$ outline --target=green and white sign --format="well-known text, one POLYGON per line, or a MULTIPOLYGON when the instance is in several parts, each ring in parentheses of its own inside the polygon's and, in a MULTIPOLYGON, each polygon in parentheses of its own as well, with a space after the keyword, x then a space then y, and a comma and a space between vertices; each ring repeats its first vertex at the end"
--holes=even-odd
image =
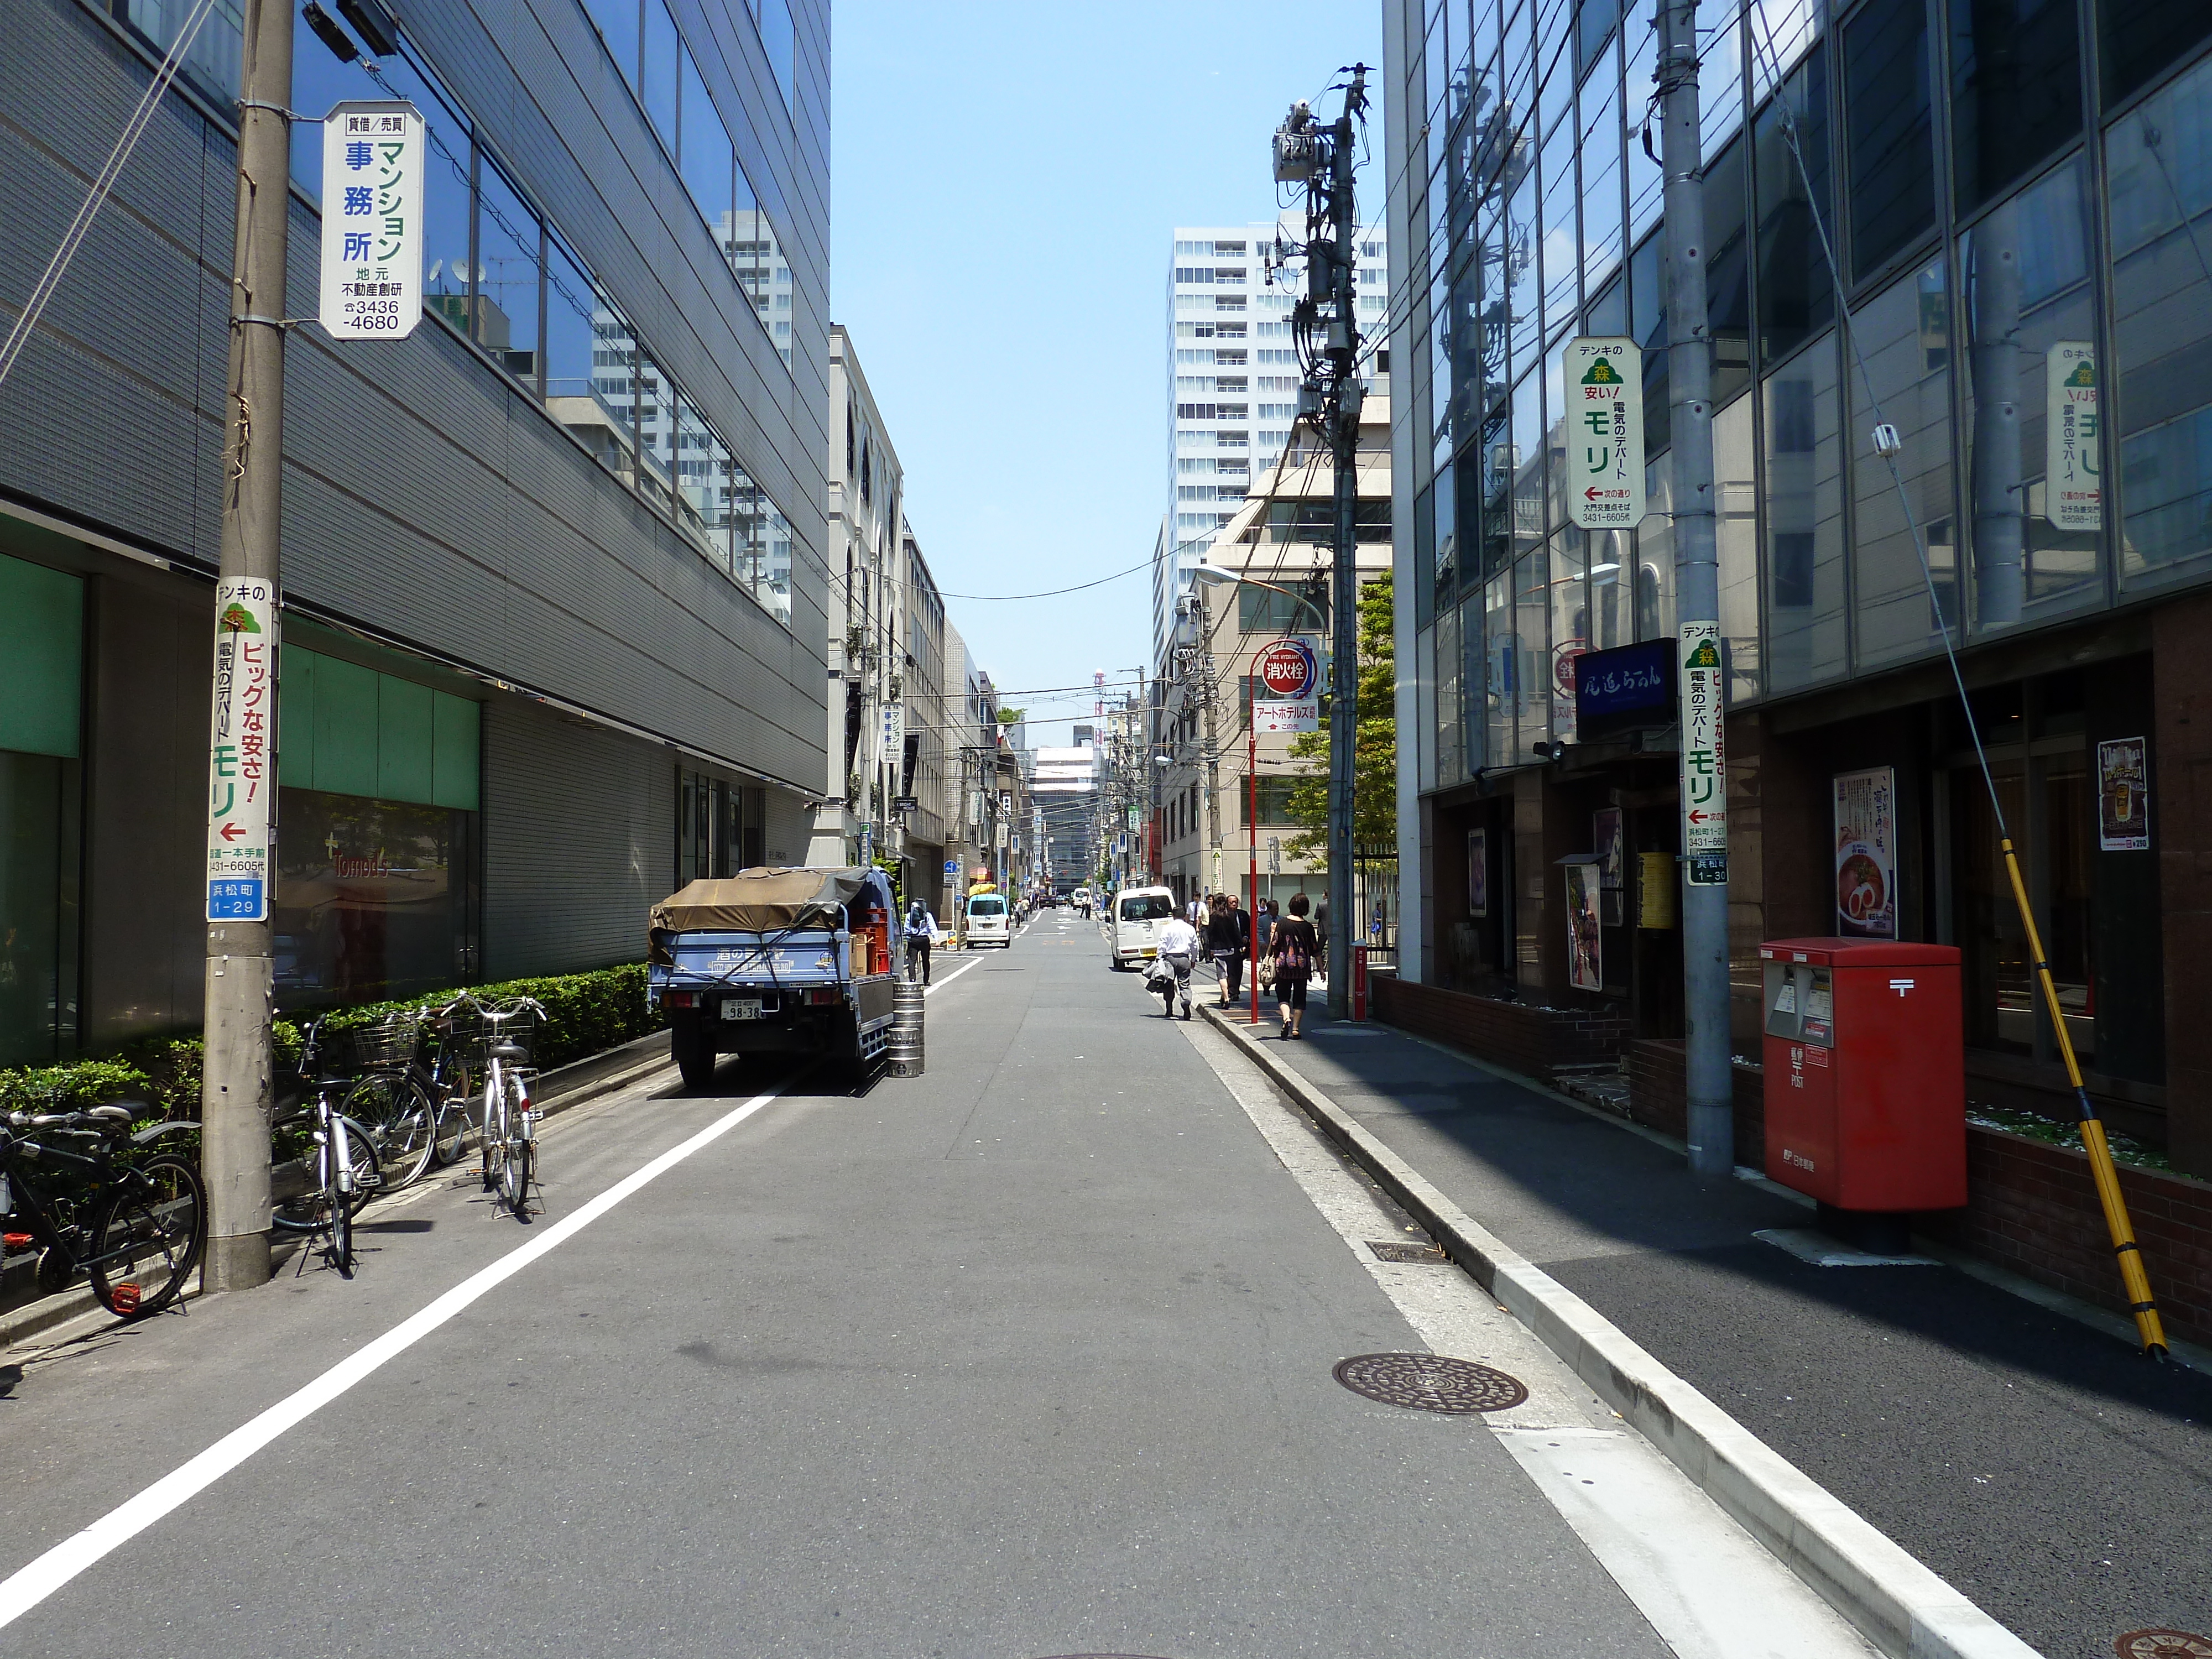
POLYGON ((1724 673, 1717 622, 1685 622, 1680 627, 1678 683, 1680 712, 1680 794, 1686 874, 1689 884, 1726 886, 1728 842, 1723 725, 1724 673))
POLYGON ((1565 492, 1571 522, 1585 530, 1634 528, 1645 512, 1641 352, 1633 340, 1617 337, 1581 337, 1567 342, 1564 359, 1565 492))
POLYGON ((2095 532, 2101 524, 2101 490, 2098 417, 2098 389, 2094 348, 2090 342, 2054 342, 2046 356, 2046 422, 2045 517, 2055 530, 2095 532))

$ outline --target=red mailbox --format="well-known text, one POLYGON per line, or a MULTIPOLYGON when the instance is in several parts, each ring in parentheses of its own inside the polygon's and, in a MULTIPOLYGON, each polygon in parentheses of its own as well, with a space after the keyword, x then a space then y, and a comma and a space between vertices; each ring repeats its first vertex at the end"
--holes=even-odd
POLYGON ((1909 1212, 1957 1207, 1966 1203, 1960 953, 1956 947, 1811 937, 1762 943, 1765 1164, 1768 1177, 1838 1209, 1858 1212, 1909 1212))

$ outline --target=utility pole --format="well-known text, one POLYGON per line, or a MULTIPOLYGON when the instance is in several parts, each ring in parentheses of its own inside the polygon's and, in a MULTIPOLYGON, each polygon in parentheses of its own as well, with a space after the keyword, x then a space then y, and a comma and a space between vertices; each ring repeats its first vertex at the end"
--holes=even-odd
MULTIPOLYGON (((275 701, 267 699, 264 726, 246 729, 266 742, 265 757, 240 759, 225 722, 232 717, 243 653, 259 651, 273 691, 281 593, 281 471, 293 20, 289 0, 247 0, 225 421, 210 789, 258 785, 259 817, 243 811, 263 849, 262 878, 249 896, 240 882, 210 880, 204 1034, 203 1164, 211 1207, 204 1284, 214 1292, 254 1288, 270 1278, 271 1037, 274 992, 270 884, 275 872, 275 701)), ((223 855, 228 822, 210 827, 211 871, 223 855)), ((217 818, 222 796, 209 802, 217 818)))
POLYGON ((1689 811, 1694 787, 1718 802, 1720 836, 1700 825, 1708 850, 1695 848, 1686 817, 1682 915, 1685 982, 1686 1133, 1690 1168, 1698 1176, 1727 1177, 1734 1167, 1733 1096, 1729 1008, 1725 787, 1720 714, 1722 676, 1692 667, 1692 658, 1717 651, 1718 600, 1705 224, 1703 213, 1695 0, 1657 0, 1661 39, 1656 82, 1662 105, 1664 303, 1668 325, 1674 544, 1677 580, 1679 666, 1683 707, 1682 805, 1689 811), (1709 726, 1710 745, 1694 742, 1693 730, 1709 726), (1710 708, 1692 707, 1710 691, 1710 708))
POLYGON ((1356 317, 1357 214, 1353 175, 1357 150, 1356 124, 1366 107, 1365 65, 1354 64, 1339 118, 1324 131, 1303 103, 1296 104, 1274 140, 1274 173, 1278 182, 1304 180, 1308 188, 1307 292, 1292 312, 1308 377, 1298 404, 1329 447, 1334 471, 1329 775, 1328 797, 1328 1007, 1332 1018, 1349 1016, 1350 955, 1354 934, 1353 836, 1357 725, 1357 453, 1363 397, 1358 367, 1360 337, 1356 317))

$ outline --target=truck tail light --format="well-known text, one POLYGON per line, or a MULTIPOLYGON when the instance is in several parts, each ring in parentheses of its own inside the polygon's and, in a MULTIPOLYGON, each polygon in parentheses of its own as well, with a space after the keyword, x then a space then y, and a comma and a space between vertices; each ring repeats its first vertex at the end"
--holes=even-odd
POLYGON ((662 1000, 666 1006, 672 1007, 690 1008, 696 1005, 696 994, 690 991, 670 991, 664 994, 662 1000))
POLYGON ((817 1006, 836 1005, 842 1001, 842 994, 836 987, 813 988, 807 993, 807 1000, 810 1004, 817 1006))

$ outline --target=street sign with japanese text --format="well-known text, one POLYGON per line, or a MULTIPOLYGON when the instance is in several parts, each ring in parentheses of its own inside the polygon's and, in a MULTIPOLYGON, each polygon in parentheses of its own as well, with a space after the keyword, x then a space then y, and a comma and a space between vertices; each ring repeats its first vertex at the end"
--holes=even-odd
POLYGON ((1252 720, 1256 732, 1297 733, 1319 729, 1320 658, 1310 641, 1288 635, 1264 645, 1254 655, 1252 720))
POLYGON ((1567 342, 1565 353, 1566 496, 1571 522, 1585 529, 1633 528, 1645 514, 1642 353, 1635 342, 1626 337, 1580 337, 1567 342))
POLYGON ((896 764, 904 755, 905 715, 902 701, 887 701, 882 709, 882 758, 896 764))
POLYGON ((2045 467, 2045 516, 2052 527, 2060 531, 2095 532, 2101 526, 2101 498, 2095 349, 2090 342, 2054 342, 2046 353, 2045 467))
POLYGON ((1678 683, 1680 703, 1680 785, 1683 849, 1688 883, 1698 885, 1727 885, 1728 838, 1723 723, 1724 672, 1717 622, 1683 622, 1679 635, 1678 683))
POLYGON ((324 123, 323 218, 319 322, 332 337, 343 339, 397 339, 410 335, 421 319, 422 295, 425 123, 416 107, 404 101, 344 101, 333 106, 324 123))
POLYGON ((266 578, 244 578, 218 584, 209 775, 207 920, 265 921, 269 914, 276 777, 276 583, 266 578))

